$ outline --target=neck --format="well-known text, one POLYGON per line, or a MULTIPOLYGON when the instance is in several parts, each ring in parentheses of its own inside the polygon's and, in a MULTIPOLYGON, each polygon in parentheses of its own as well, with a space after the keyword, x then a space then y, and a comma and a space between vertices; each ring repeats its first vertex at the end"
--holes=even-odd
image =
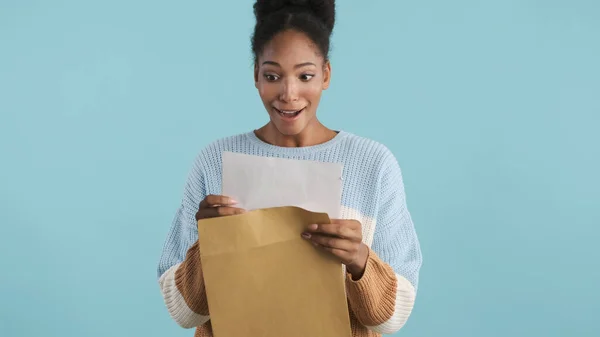
POLYGON ((334 138, 338 133, 326 127, 322 124, 320 122, 313 126, 307 126, 303 131, 296 135, 287 135, 283 134, 270 122, 256 131, 255 132, 256 136, 263 141, 272 145, 283 147, 302 147, 318 145, 326 142, 334 138))

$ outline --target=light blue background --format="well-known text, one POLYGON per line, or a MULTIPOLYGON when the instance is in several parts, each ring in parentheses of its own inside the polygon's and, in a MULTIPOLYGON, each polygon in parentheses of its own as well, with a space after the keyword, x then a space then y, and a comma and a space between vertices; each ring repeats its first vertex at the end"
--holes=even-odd
MULTIPOLYGON (((327 125, 377 139, 394 151, 404 171, 409 206, 415 221, 424 254, 419 296, 412 318, 398 336, 496 337, 505 336, 598 336, 600 256, 597 246, 600 233, 600 4, 597 0, 389 1, 338 1, 338 19, 333 42, 333 82, 322 103, 319 115, 327 125)), ((268 119, 253 85, 249 37, 253 26, 252 1, 1 1, 0 13, 0 336, 193 336, 193 331, 179 328, 167 315, 156 280, 156 263, 181 195, 185 178, 196 152, 211 140, 261 126, 268 119)))

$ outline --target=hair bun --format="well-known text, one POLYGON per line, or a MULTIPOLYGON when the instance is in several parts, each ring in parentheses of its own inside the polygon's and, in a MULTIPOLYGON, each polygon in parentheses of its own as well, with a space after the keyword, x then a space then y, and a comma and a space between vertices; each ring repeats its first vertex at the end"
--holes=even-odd
POLYGON ((261 21, 270 14, 281 11, 291 11, 298 10, 309 11, 322 21, 329 30, 332 31, 335 23, 335 0, 257 0, 254 6, 254 11, 257 21, 261 21))

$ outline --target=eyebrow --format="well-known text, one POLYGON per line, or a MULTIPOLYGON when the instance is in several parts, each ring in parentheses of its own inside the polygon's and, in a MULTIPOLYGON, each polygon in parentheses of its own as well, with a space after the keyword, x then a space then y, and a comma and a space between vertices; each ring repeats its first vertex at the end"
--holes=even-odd
MULTIPOLYGON (((314 63, 310 62, 303 62, 305 63, 301 63, 294 66, 295 69, 300 68, 306 66, 313 65, 311 66, 316 66, 314 63)), ((282 66, 278 63, 273 61, 265 61, 261 64, 266 65, 271 65, 279 67, 281 67, 282 66)))

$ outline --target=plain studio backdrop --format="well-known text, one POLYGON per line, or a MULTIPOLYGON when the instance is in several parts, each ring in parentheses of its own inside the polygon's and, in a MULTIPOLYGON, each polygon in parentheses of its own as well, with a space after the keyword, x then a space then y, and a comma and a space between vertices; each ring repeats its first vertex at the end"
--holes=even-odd
MULTIPOLYGON (((597 244, 600 237, 600 2, 595 0, 413 1, 345 1, 339 1, 332 55, 333 79, 318 112, 325 125, 382 141, 395 153, 403 169, 409 205, 421 243, 424 258, 417 301, 412 317, 397 336, 497 337, 504 336, 599 336, 600 256, 597 244)), ((253 27, 252 1, 74 1, 1 1, 0 13, 0 337, 51 336, 64 337, 193 336, 193 331, 179 328, 164 307, 155 270, 162 246, 182 194, 185 178, 198 151, 213 139, 255 129, 268 120, 254 86, 249 40, 253 27)))

